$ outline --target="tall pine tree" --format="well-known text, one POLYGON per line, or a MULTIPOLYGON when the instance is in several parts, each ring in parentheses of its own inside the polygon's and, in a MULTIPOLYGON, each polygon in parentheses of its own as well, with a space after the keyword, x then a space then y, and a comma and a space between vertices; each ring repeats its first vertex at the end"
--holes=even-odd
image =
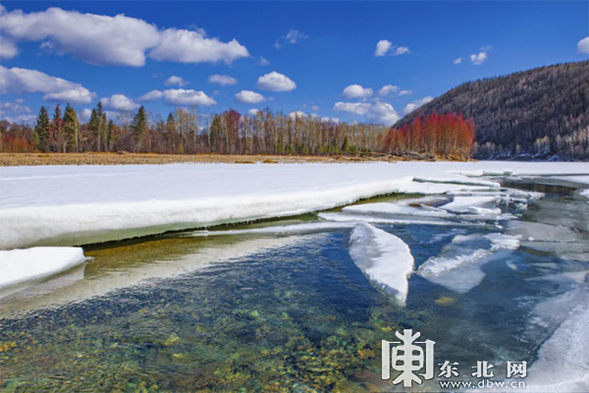
POLYGON ((57 104, 55 110, 53 118, 50 129, 50 143, 52 151, 59 152, 65 152, 65 144, 66 142, 64 132, 64 127, 60 104, 57 104))
POLYGON ((49 144, 50 122, 48 113, 45 107, 41 106, 34 132, 34 139, 36 147, 41 151, 45 152, 49 150, 49 144))
POLYGON ((101 142, 100 135, 100 126, 102 114, 100 114, 98 110, 94 108, 91 113, 89 124, 88 126, 91 134, 94 138, 94 142, 92 144, 96 146, 97 151, 100 151, 101 142))
POLYGON ((79 150, 79 123, 76 112, 68 103, 65 110, 64 115, 64 131, 66 139, 66 151, 73 152, 73 151, 78 152, 79 150))
POLYGON ((113 120, 109 120, 108 122, 107 131, 107 147, 108 151, 112 151, 115 145, 116 140, 115 127, 113 120))
POLYGON ((135 140, 135 151, 141 151, 145 150, 146 146, 146 142, 149 130, 147 115, 144 106, 141 106, 138 111, 133 120, 131 125, 131 129, 133 136, 135 140))

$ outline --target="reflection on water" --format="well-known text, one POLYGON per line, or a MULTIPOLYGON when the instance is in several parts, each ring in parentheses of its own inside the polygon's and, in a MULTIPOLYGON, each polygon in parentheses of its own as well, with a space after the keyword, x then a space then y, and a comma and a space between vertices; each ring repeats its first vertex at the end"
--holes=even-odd
MULTIPOLYGON (((95 259, 86 265, 84 276, 48 291, 26 292, 0 305, 0 387, 5 390, 111 391, 116 390, 203 390, 324 391, 380 391, 394 388, 380 379, 380 340, 392 340, 397 329, 412 328, 436 343, 436 363, 447 360, 459 362, 462 376, 470 375, 470 366, 483 359, 495 363, 498 371, 506 361, 534 361, 539 346, 551 335, 562 319, 542 319, 551 309, 546 301, 583 285, 586 263, 560 258, 549 251, 527 248, 498 250, 482 267, 483 280, 464 294, 414 275, 410 279, 406 308, 398 307, 389 297, 373 288, 348 255, 349 229, 337 229, 318 234, 194 237, 179 233, 87 248, 85 253, 95 259)), ((379 228, 394 234, 409 245, 418 267, 432 256, 443 254, 456 236, 484 236, 492 229, 477 227, 380 224, 379 228)), ((556 210, 575 203, 572 195, 551 193, 523 214, 526 220, 543 223, 556 210)), ((235 229, 315 221, 315 214, 302 217, 231 227, 235 229)), ((586 228, 566 220, 580 236, 587 236, 586 228)), ((438 390, 431 384, 424 389, 438 390)))

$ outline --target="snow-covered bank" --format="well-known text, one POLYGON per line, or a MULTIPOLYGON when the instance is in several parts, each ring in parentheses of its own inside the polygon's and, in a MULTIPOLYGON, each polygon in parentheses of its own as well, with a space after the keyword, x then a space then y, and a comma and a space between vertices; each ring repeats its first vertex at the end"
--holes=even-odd
POLYGON ((350 240, 350 254, 357 265, 368 277, 371 281, 386 292, 394 295, 400 303, 405 303, 408 292, 408 278, 413 271, 414 259, 408 246, 398 237, 365 223, 359 223, 353 230, 350 240))
POLYGON ((37 245, 79 245, 160 233, 167 231, 202 227, 298 214, 348 204, 359 199, 394 192, 442 193, 446 191, 473 190, 473 186, 458 186, 447 182, 473 184, 473 180, 465 175, 476 175, 491 171, 495 173, 516 173, 524 175, 547 174, 580 174, 588 172, 584 163, 553 163, 473 162, 466 163, 438 162, 403 162, 403 163, 239 165, 233 164, 196 164, 128 166, 88 166, 18 167, 0 168, 0 250, 37 245), (444 183, 412 182, 414 178, 438 180, 444 183))
POLYGON ((82 248, 74 247, 35 247, 30 249, 5 251, 0 251, 0 265, 2 274, 0 274, 0 298, 7 296, 21 289, 28 283, 35 283, 70 269, 83 263, 86 261, 82 248))

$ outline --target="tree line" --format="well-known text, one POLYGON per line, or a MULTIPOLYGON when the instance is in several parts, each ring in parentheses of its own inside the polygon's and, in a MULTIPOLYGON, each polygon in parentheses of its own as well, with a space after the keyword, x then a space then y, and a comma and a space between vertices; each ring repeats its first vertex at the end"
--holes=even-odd
MULTIPOLYGON (((110 119, 102 104, 98 102, 86 123, 81 123, 74 109, 68 104, 62 114, 61 105, 56 106, 51 117, 45 107, 41 107, 35 126, 31 127, 0 121, 0 152, 118 152, 122 151, 142 153, 185 154, 213 153, 224 154, 329 155, 372 153, 389 153, 402 154, 409 151, 424 152, 428 154, 467 157, 469 151, 463 137, 464 120, 460 117, 435 117, 425 120, 424 138, 417 138, 412 124, 409 130, 405 128, 398 129, 376 124, 352 123, 328 121, 312 116, 276 113, 268 109, 260 111, 249 117, 232 110, 210 116, 200 115, 196 109, 177 108, 165 118, 150 115, 142 105, 135 113, 126 112, 118 114, 116 119, 110 119), (429 131, 433 120, 440 128, 434 128, 435 140, 431 140, 429 131)), ((468 130, 474 132, 469 122, 468 130)))

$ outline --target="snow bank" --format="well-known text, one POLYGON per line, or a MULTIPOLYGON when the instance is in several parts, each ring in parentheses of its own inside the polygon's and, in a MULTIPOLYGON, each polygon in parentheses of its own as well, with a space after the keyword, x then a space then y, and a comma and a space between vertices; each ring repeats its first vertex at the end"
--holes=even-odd
POLYGON ((371 281, 386 292, 394 295, 399 302, 405 304, 408 292, 408 278, 413 271, 414 259, 408 246, 398 237, 365 223, 359 223, 352 233, 350 240, 350 254, 355 262, 371 281))
POLYGON ((26 283, 39 281, 68 270, 86 261, 82 248, 72 247, 35 247, 28 249, 20 249, 8 251, 0 251, 0 266, 2 273, 0 276, 0 297, 8 296, 8 292, 13 293, 13 289, 21 286, 26 283))
POLYGON ((462 190, 475 191, 467 184, 473 184, 473 179, 464 175, 489 171, 506 171, 523 174, 552 173, 581 174, 587 171, 584 163, 440 162, 387 163, 239 165, 231 164, 185 164, 130 166, 78 166, 0 167, 0 250, 37 245, 77 245, 115 240, 179 230, 297 214, 345 205, 360 199, 395 192, 412 192, 437 193, 462 190), (413 183, 414 178, 439 179, 442 183, 413 183))

